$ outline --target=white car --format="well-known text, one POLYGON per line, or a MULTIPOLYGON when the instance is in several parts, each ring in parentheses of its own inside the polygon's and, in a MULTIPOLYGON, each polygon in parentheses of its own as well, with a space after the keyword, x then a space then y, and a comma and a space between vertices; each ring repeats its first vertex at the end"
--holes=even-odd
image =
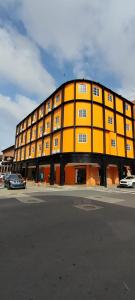
POLYGON ((134 187, 135 189, 135 175, 131 175, 124 178, 125 179, 120 180, 120 187, 123 187, 121 186, 126 187, 134 187))

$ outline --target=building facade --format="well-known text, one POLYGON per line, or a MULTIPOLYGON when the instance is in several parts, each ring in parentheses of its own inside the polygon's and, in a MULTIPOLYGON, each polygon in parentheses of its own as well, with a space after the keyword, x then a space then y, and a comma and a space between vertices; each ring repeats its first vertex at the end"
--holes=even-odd
POLYGON ((3 150, 2 151, 2 157, 0 165, 0 172, 6 173, 7 172, 11 172, 13 167, 14 154, 14 150, 15 146, 13 145, 3 150))
POLYGON ((134 103, 129 101, 101 84, 87 80, 73 80, 63 84, 49 97, 23 120, 16 126, 15 157, 14 170, 21 173, 29 179, 41 180, 47 182, 61 184, 73 184, 77 183, 91 185, 105 185, 118 184, 119 179, 130 173, 135 174, 135 122, 134 103))

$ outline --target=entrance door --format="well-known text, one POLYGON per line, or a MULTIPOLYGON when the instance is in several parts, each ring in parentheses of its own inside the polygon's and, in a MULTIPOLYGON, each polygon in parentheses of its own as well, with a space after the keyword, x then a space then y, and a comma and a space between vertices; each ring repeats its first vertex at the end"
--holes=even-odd
POLYGON ((77 184, 86 184, 86 168, 80 168, 76 170, 76 171, 77 179, 76 177, 77 181, 76 179, 77 184))

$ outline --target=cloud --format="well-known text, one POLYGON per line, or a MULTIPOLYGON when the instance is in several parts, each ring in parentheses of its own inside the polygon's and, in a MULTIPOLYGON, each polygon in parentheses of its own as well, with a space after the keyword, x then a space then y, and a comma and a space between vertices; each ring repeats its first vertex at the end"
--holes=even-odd
POLYGON ((79 69, 80 64, 81 62, 81 70, 80 74, 85 73, 85 61, 88 60, 90 64, 89 67, 89 76, 91 73, 91 61, 95 67, 98 74, 98 70, 103 73, 110 73, 117 78, 123 87, 133 88, 135 80, 135 34, 135 4, 134 0, 125 1, 121 0, 117 1, 117 0, 67 0, 57 0, 53 1, 49 0, 40 0, 36 1, 30 0, 20 0, 21 3, 18 15, 23 22, 29 36, 41 47, 56 57, 58 62, 69 62, 73 64, 73 69, 79 69))
POLYGON ((24 36, 20 34, 11 27, 4 28, 6 27, 0 27, 0 79, 4 79, 8 82, 16 85, 20 88, 30 93, 30 94, 34 94, 42 96, 46 96, 55 89, 55 82, 53 78, 47 71, 43 66, 41 61, 39 49, 31 40, 24 36))
POLYGON ((11 98, 12 97, 5 96, 0 94, 0 143, 0 150, 10 145, 14 144, 15 140, 15 132, 17 123, 27 115, 36 107, 38 103, 37 103, 31 99, 22 95, 16 95, 15 99, 11 98))

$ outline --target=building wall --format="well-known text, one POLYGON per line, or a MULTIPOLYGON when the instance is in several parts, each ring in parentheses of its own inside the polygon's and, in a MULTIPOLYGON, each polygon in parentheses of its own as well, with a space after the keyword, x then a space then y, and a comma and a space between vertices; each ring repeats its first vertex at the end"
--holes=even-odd
POLYGON ((43 156, 47 156, 58 153, 77 152, 83 152, 105 154, 122 157, 134 158, 134 137, 133 104, 105 87, 90 81, 82 81, 77 80, 72 82, 68 82, 63 85, 46 100, 34 111, 19 124, 16 129, 16 138, 15 161, 22 161, 37 158, 43 156), (80 135, 85 136, 86 140, 81 142, 79 140, 80 135), (81 116, 81 111, 86 112, 86 116, 81 116))

